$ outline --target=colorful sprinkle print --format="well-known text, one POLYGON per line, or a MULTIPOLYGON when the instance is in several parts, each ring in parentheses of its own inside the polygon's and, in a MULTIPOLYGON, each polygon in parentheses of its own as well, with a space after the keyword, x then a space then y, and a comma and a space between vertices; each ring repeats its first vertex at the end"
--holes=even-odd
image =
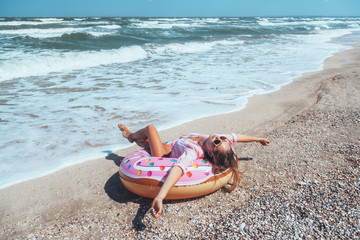
MULTIPOLYGON (((144 178, 153 179, 159 181, 164 181, 168 172, 177 160, 176 158, 167 158, 159 157, 161 158, 151 157, 145 150, 141 150, 128 156, 122 162, 120 167, 122 172, 128 176, 132 178, 144 178)), ((209 178, 213 176, 211 163, 208 160, 199 159, 194 161, 191 165, 187 166, 185 172, 180 178, 178 182, 179 185, 198 184, 209 178)))

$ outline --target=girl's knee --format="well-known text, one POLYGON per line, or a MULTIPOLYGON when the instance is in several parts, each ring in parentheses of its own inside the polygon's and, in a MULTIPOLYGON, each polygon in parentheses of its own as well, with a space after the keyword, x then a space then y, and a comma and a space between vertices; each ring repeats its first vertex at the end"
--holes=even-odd
POLYGON ((155 126, 152 125, 148 125, 146 128, 147 131, 150 132, 155 132, 153 131, 157 132, 157 128, 156 130, 155 126))

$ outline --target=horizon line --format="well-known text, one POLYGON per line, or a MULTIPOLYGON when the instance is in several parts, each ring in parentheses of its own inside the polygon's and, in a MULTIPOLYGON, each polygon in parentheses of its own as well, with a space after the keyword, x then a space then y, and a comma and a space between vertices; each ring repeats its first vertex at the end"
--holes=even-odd
POLYGON ((280 17, 278 18, 285 17, 310 17, 314 18, 319 17, 360 17, 360 15, 356 16, 357 15, 260 15, 238 16, 154 16, 116 16, 94 15, 90 15, 88 16, 0 16, 0 18, 93 18, 97 17, 120 18, 245 18, 266 17, 280 17))

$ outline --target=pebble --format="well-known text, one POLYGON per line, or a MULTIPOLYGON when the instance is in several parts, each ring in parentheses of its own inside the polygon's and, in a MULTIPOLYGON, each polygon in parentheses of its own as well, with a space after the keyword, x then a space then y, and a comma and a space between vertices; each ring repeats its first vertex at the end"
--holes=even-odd
POLYGON ((307 185, 307 183, 302 181, 297 182, 297 184, 301 186, 307 185))
POLYGON ((314 178, 311 182, 314 184, 318 184, 318 181, 315 179, 314 178))
POLYGON ((242 231, 243 231, 246 226, 246 224, 245 223, 241 223, 239 228, 241 232, 242 231))

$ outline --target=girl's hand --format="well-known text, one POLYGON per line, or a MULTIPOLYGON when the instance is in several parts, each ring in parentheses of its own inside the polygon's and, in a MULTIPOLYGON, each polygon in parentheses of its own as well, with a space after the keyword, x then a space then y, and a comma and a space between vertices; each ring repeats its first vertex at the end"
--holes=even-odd
POLYGON ((163 209, 163 200, 167 195, 170 190, 176 183, 182 175, 183 171, 180 167, 176 165, 171 168, 169 174, 156 197, 154 199, 151 208, 152 215, 157 219, 160 215, 163 209))
POLYGON ((154 198, 151 208, 152 215, 156 218, 158 218, 161 214, 163 207, 163 199, 157 197, 155 198, 154 198))
POLYGON ((263 139, 263 138, 258 141, 264 146, 269 146, 270 145, 270 141, 266 139, 263 139))

